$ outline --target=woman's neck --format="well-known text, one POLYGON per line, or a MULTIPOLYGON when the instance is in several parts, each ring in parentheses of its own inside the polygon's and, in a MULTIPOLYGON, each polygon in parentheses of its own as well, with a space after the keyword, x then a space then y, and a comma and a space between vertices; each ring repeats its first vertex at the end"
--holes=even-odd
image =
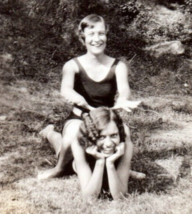
POLYGON ((85 54, 86 60, 89 60, 89 62, 98 63, 98 62, 101 63, 104 61, 105 61, 105 60, 107 56, 108 55, 106 55, 103 53, 98 55, 94 55, 88 52, 85 54))

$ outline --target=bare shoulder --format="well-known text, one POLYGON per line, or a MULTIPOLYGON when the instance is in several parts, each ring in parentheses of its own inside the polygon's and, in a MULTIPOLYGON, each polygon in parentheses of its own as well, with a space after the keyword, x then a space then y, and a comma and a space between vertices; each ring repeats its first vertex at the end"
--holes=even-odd
POLYGON ((86 59, 86 54, 79 56, 76 58, 81 61, 82 60, 86 59))
POLYGON ((71 145, 72 147, 78 149, 79 150, 83 150, 82 146, 80 145, 78 141, 73 141, 71 145))
POLYGON ((130 137, 130 129, 124 122, 123 126, 124 126, 125 133, 127 137, 130 137))
POLYGON ((116 67, 116 71, 120 71, 123 70, 127 71, 128 69, 128 64, 124 62, 121 60, 120 60, 117 65, 116 67))
POLYGON ((90 60, 86 58, 88 57, 87 56, 85 53, 84 55, 78 56, 77 59, 80 63, 82 66, 83 64, 83 68, 85 66, 86 68, 87 63, 88 65, 90 60))
POLYGON ((67 71, 77 73, 79 72, 79 69, 75 61, 73 60, 75 59, 70 59, 72 60, 67 61, 64 65, 62 69, 63 74, 65 72, 69 72, 67 71))
POLYGON ((79 160, 84 160, 85 158, 85 152, 83 148, 79 143, 78 141, 73 141, 75 142, 72 142, 71 146, 74 158, 76 160, 81 161, 79 160))
POLYGON ((124 129, 126 137, 126 142, 125 142, 128 147, 131 148, 133 147, 133 142, 132 144, 131 137, 130 129, 125 123, 124 125, 124 129))

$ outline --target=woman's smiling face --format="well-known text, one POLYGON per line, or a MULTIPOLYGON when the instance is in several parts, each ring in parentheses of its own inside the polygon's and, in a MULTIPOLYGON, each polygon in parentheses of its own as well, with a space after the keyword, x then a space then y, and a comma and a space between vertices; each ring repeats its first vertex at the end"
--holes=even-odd
POLYGON ((85 42, 85 46, 86 46, 88 52, 93 54, 96 55, 103 53, 106 47, 106 45, 107 39, 105 26, 103 22, 96 22, 91 26, 84 29, 85 42))
POLYGON ((109 122, 106 126, 101 132, 96 144, 98 148, 99 152, 103 153, 106 157, 108 157, 114 153, 116 149, 116 145, 117 147, 120 143, 120 138, 119 131, 117 127, 117 126, 114 121, 109 122))

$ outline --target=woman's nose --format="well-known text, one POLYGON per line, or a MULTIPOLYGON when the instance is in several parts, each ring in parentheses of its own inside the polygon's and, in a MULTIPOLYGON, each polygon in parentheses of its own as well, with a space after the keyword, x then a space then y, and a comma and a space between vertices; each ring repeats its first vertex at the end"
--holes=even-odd
POLYGON ((100 39, 99 35, 97 34, 95 34, 94 37, 94 41, 99 41, 100 39))
POLYGON ((105 145, 108 147, 110 147, 113 143, 110 137, 107 137, 105 141, 105 145))

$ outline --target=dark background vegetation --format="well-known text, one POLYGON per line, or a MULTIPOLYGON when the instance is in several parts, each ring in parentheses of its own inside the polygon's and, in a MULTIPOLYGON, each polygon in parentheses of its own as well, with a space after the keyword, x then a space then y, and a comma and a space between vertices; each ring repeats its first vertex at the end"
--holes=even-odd
MULTIPOLYGON (((36 80, 42 83, 60 80, 61 76, 61 68, 66 61, 85 52, 76 35, 76 30, 79 22, 82 18, 91 13, 96 13, 103 16, 106 20, 110 27, 108 38, 108 44, 107 53, 114 57, 121 58, 125 60, 131 60, 130 84, 133 89, 142 91, 150 85, 157 86, 157 93, 162 93, 169 83, 169 90, 175 93, 181 93, 190 94, 192 81, 190 75, 191 68, 187 60, 191 60, 191 48, 192 38, 191 26, 182 21, 166 27, 160 24, 156 24, 154 20, 155 13, 154 8, 165 8, 174 12, 183 14, 189 23, 192 18, 191 10, 192 0, 173 0, 169 1, 159 0, 146 0, 148 1, 132 0, 128 1, 124 0, 119 1, 117 0, 83 0, 79 1, 75 0, 43 0, 39 1, 35 0, 28 1, 24 0, 2 0, 0 3, 0 52, 3 54, 7 53, 12 55, 11 65, 11 71, 4 70, 3 79, 6 81, 13 81, 19 78, 36 80), (185 47, 185 54, 177 56, 164 55, 157 59, 145 51, 145 47, 160 42, 173 40, 180 40, 185 47), (187 88, 182 87, 178 90, 179 87, 186 83, 189 84, 187 88)), ((159 20, 161 23, 161 16, 159 20)))

